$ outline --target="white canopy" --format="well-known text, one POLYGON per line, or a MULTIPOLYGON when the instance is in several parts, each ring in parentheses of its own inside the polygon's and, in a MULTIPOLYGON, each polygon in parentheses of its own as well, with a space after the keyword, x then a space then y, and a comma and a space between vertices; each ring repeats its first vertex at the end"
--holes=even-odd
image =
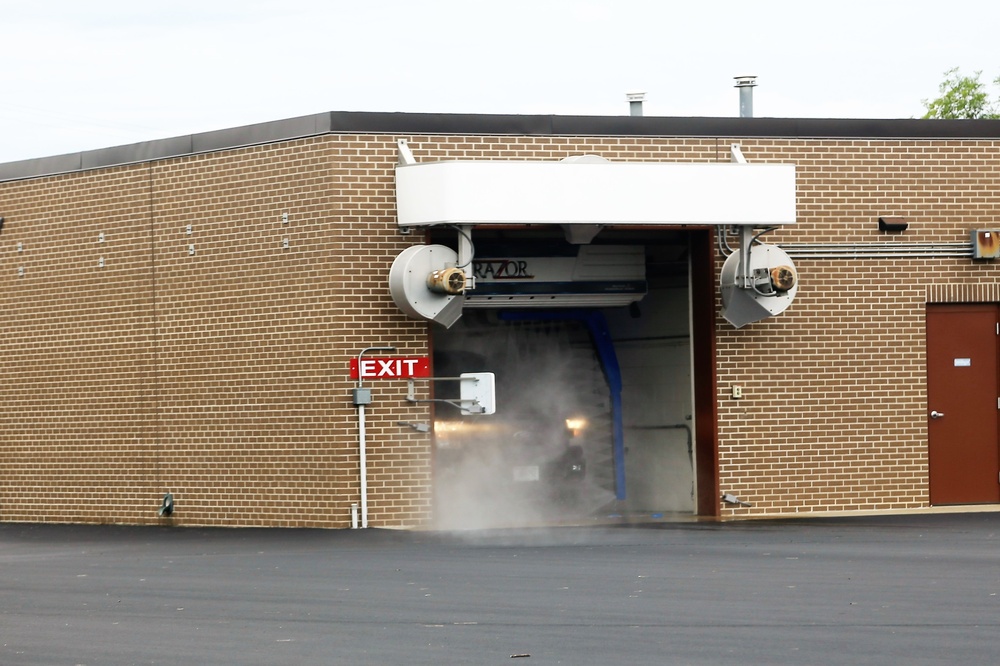
POLYGON ((407 164, 396 167, 397 222, 402 228, 444 224, 489 225, 553 224, 564 225, 779 225, 795 223, 795 165, 789 164, 702 163, 589 162, 584 160, 555 162, 501 161, 454 161, 407 164))

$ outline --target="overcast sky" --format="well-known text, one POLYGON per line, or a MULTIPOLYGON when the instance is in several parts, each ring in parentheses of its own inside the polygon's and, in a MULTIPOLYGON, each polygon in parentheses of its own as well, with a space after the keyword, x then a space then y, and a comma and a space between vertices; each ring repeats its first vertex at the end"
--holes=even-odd
POLYGON ((995 98, 1000 90, 992 81, 1000 75, 1000 3, 986 0, 841 0, 837 2, 761 0, 680 2, 669 0, 179 0, 150 3, 142 0, 0 0, 0 162, 107 147, 328 111, 628 115, 627 92, 646 91, 645 116, 739 116, 739 92, 733 87, 735 75, 757 74, 753 115, 773 117, 907 118, 923 115, 922 100, 934 98, 946 70, 958 66, 966 75, 978 72, 995 98))

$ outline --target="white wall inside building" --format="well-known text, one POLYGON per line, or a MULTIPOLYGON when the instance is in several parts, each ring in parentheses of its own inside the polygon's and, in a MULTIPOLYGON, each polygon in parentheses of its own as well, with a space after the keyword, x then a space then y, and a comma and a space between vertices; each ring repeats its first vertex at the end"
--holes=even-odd
POLYGON ((625 510, 634 513, 694 512, 692 430, 691 359, 688 320, 688 290, 681 288, 651 290, 639 305, 639 317, 609 312, 609 320, 622 373, 623 412, 628 490, 625 510))

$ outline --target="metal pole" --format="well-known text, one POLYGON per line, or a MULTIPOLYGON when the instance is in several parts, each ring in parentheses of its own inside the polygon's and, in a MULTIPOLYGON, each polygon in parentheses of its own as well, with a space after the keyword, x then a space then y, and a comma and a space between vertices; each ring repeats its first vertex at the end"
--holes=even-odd
MULTIPOLYGON (((364 404, 359 402, 357 406, 359 423, 359 465, 361 516, 361 528, 368 528, 367 470, 366 437, 365 408, 364 404)), ((357 389, 363 388, 363 375, 362 358, 367 352, 376 351, 396 352, 396 348, 388 346, 372 346, 363 349, 357 356, 358 364, 358 374, 357 389)))
POLYGON ((366 442, 365 409, 364 405, 358 405, 359 425, 359 438, 360 492, 361 514, 361 528, 368 528, 367 473, 366 442))

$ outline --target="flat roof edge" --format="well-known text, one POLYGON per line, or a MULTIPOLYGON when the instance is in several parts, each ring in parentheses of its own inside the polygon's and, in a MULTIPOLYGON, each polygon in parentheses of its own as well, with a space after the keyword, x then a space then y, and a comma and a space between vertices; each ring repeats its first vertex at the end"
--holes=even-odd
POLYGON ((860 138, 914 140, 987 140, 1000 139, 1000 120, 848 119, 815 119, 699 117, 516 115, 427 113, 340 112, 323 113, 119 146, 0 164, 0 182, 160 160, 291 140, 332 133, 371 133, 401 135, 469 135, 695 137, 821 139, 851 139, 860 138))
POLYGON ((330 113, 312 115, 225 129, 61 155, 24 160, 0 164, 0 182, 140 163, 291 140, 324 134, 330 132, 330 113))

